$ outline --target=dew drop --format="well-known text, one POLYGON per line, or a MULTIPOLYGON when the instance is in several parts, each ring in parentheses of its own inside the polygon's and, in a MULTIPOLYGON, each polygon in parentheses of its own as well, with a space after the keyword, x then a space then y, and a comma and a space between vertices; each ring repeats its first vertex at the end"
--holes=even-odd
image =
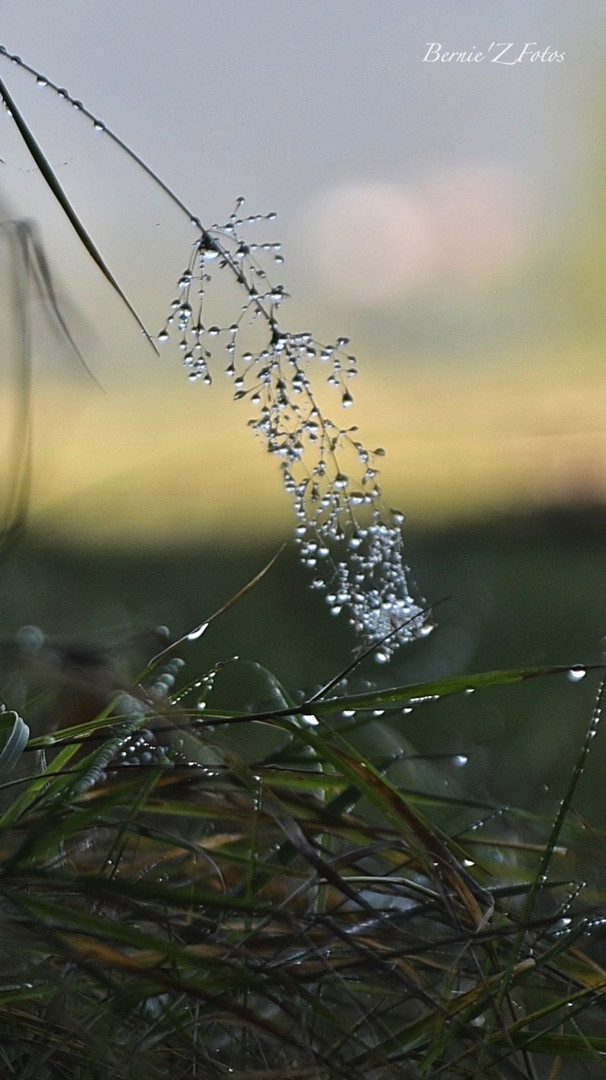
POLYGON ((317 717, 311 714, 302 714, 302 722, 310 726, 319 726, 319 721, 317 717))
POLYGON ((577 682, 582 680, 586 675, 586 671, 583 667, 579 666, 574 666, 569 670, 567 674, 567 678, 572 682, 577 682))
POLYGON ((190 641, 196 640, 201 637, 203 633, 207 630, 209 624, 210 623, 206 622, 201 624, 186 635, 186 639, 190 641))

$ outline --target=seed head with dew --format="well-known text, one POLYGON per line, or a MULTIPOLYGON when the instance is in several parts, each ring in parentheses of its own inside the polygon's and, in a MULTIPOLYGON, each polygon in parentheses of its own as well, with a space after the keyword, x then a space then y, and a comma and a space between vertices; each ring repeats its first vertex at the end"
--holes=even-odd
MULTIPOLYGON (((340 425, 327 416, 310 381, 310 367, 315 361, 327 366, 326 381, 345 410, 353 404, 350 384, 357 371, 356 358, 347 352, 348 339, 340 336, 334 344, 322 345, 308 332, 293 333, 284 329, 278 319, 287 293, 272 277, 283 260, 280 243, 244 239, 250 227, 275 221, 276 214, 240 216, 244 200, 240 197, 226 224, 207 227, 125 142, 67 92, 1 46, 0 52, 89 120, 97 136, 111 140, 164 194, 191 223, 197 233, 184 270, 179 274, 169 314, 155 342, 177 344, 190 380, 210 385, 220 349, 225 359, 225 374, 233 381, 235 401, 246 401, 254 410, 247 424, 279 461, 285 491, 293 502, 296 520, 295 535, 302 563, 312 572, 312 588, 324 590, 333 615, 345 611, 360 641, 361 651, 376 646, 375 659, 386 662, 400 645, 429 633, 434 623, 422 600, 412 597, 402 543, 403 515, 386 507, 378 481, 377 459, 385 455, 382 447, 370 452, 357 438, 357 428, 340 425), (214 312, 224 309, 230 286, 235 291, 234 318, 228 321, 214 312)), ((62 208, 95 262, 139 323, 143 325, 77 218, 4 83, 0 80, 0 95, 62 208)))
POLYGON ((293 501, 296 520, 295 537, 302 563, 312 572, 311 588, 323 590, 333 615, 345 610, 363 648, 381 643, 375 659, 386 662, 401 643, 429 634, 433 625, 422 603, 411 596, 403 553, 401 529, 404 515, 386 508, 378 481, 377 459, 385 456, 382 447, 370 452, 357 438, 357 428, 340 425, 326 416, 310 382, 310 366, 317 361, 327 366, 326 380, 346 410, 354 403, 349 384, 357 372, 356 358, 347 352, 348 339, 340 336, 334 344, 322 345, 308 332, 286 332, 279 323, 280 308, 288 293, 271 279, 276 264, 283 261, 280 244, 247 242, 242 238, 247 227, 274 220, 276 214, 241 216, 242 198, 226 224, 201 230, 187 267, 177 281, 177 295, 157 340, 162 343, 177 339, 190 380, 211 384, 217 346, 223 343, 226 375, 233 380, 235 401, 245 401, 255 409, 247 424, 279 462, 285 491, 293 501), (225 271, 232 272, 244 298, 237 321, 220 327, 210 314, 216 278, 225 271), (253 328, 260 329, 253 348, 247 342, 253 328), (345 457, 351 465, 346 473, 341 463, 345 457))

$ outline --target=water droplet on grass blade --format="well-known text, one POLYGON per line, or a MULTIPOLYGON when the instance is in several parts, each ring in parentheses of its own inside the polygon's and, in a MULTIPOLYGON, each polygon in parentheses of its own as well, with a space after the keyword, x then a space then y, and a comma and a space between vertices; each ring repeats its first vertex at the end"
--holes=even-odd
POLYGON ((318 726, 319 722, 318 718, 312 714, 302 714, 301 718, 303 723, 312 726, 318 726))
POLYGON ((567 677, 569 681, 573 682, 577 682, 582 680, 586 675, 586 670, 582 667, 580 665, 576 665, 570 669, 567 673, 567 677))

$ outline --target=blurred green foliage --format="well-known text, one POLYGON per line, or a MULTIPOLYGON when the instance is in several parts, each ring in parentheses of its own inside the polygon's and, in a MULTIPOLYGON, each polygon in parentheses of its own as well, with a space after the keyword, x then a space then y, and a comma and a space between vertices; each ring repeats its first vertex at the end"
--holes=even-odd
MULTIPOLYGON (((530 665, 599 663, 603 658, 603 636, 606 631, 606 563, 603 557, 604 513, 597 509, 559 510, 486 521, 419 534, 407 533, 408 552, 423 591, 436 606, 437 629, 429 639, 411 644, 387 667, 366 659, 348 678, 352 692, 500 668, 530 665)), ((32 539, 6 556, 0 578, 2 632, 7 656, 17 628, 32 623, 61 643, 113 647, 132 678, 141 660, 136 638, 165 623, 174 640, 198 625, 257 573, 274 551, 208 543, 156 552, 106 549, 94 553, 32 539)), ((424 754, 467 755, 470 761, 452 782, 496 798, 539 806, 556 798, 595 695, 596 679, 590 675, 576 686, 560 678, 472 697, 424 703, 398 721, 378 719, 360 733, 361 747, 411 745, 424 754)), ((217 691, 233 707, 241 694, 253 708, 264 706, 268 692, 254 674, 253 661, 269 668, 289 691, 312 690, 350 664, 356 642, 343 620, 330 617, 322 600, 311 591, 293 550, 286 550, 264 580, 197 640, 180 649, 188 679, 218 662, 240 657, 217 682, 217 691)), ((596 823, 606 807, 598 762, 603 758, 597 741, 590 775, 583 786, 584 809, 596 823)))

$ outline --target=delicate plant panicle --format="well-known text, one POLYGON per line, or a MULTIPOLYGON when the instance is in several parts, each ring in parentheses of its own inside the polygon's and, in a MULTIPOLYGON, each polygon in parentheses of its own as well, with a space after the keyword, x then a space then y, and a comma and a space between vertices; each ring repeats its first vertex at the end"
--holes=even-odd
POLYGON ((191 380, 212 383, 213 346, 223 342, 227 376, 233 380, 235 401, 247 400, 257 413, 247 423, 279 460, 285 490, 293 501, 297 522, 295 534, 302 562, 313 572, 312 588, 326 590, 331 611, 336 615, 345 607, 363 647, 383 641, 377 659, 387 661, 399 644, 430 632, 432 624, 423 608, 410 596, 401 540, 402 513, 385 509, 379 484, 377 459, 385 455, 382 447, 369 452, 356 437, 357 427, 341 427, 322 412, 309 379, 309 366, 316 359, 328 366, 327 384, 338 392, 343 409, 354 404, 349 385, 357 371, 356 358, 345 351, 349 339, 340 336, 332 345, 320 345, 308 331, 296 334, 283 331, 278 322, 279 308, 288 295, 282 286, 273 284, 260 256, 267 254, 280 264, 283 260, 279 243, 245 243, 242 233, 244 226, 275 220, 275 214, 238 217, 244 199, 240 199, 227 224, 203 230, 193 247, 192 258, 176 283, 180 295, 174 298, 166 323, 156 338, 161 344, 176 338, 191 380), (234 273, 245 296, 237 322, 222 327, 206 319, 215 268, 234 273), (260 321, 264 328, 261 345, 253 350, 240 345, 239 336, 260 321), (351 458, 356 481, 341 469, 341 457, 351 458))
MULTIPOLYGON (((226 224, 206 227, 131 149, 66 92, 0 47, 0 51, 92 121, 94 128, 113 140, 165 193, 194 226, 197 235, 165 323, 155 340, 160 344, 176 340, 190 379, 210 385, 218 350, 222 345, 226 375, 233 380, 235 400, 246 400, 255 410, 247 423, 280 463, 284 488, 293 501, 297 523, 295 533, 302 563, 313 572, 312 588, 324 590, 333 615, 345 610, 364 648, 377 644, 376 659, 387 661, 399 645, 430 632, 433 623, 422 603, 412 598, 403 556, 401 529, 404 515, 386 508, 377 479, 377 459, 385 454, 382 447, 369 452, 356 436, 357 428, 341 426, 326 416, 310 383, 309 368, 316 359, 328 367, 327 384, 338 393, 342 407, 349 408, 354 401, 349 386, 356 373, 356 358, 345 351, 349 339, 340 336, 333 345, 320 345, 309 332, 294 333, 283 330, 278 320, 281 305, 287 296, 283 286, 273 282, 265 262, 271 258, 273 268, 284 261, 279 242, 249 243, 242 236, 247 226, 275 220, 275 213, 241 217, 242 197, 226 224), (237 288, 242 301, 237 317, 228 323, 213 316, 215 280, 225 271, 237 288)), ((42 156, 2 82, 0 92, 34 156, 42 156)), ((81 225, 77 231, 109 281, 117 287, 81 225)), ((73 223, 73 213, 53 174, 45 177, 73 223)))

